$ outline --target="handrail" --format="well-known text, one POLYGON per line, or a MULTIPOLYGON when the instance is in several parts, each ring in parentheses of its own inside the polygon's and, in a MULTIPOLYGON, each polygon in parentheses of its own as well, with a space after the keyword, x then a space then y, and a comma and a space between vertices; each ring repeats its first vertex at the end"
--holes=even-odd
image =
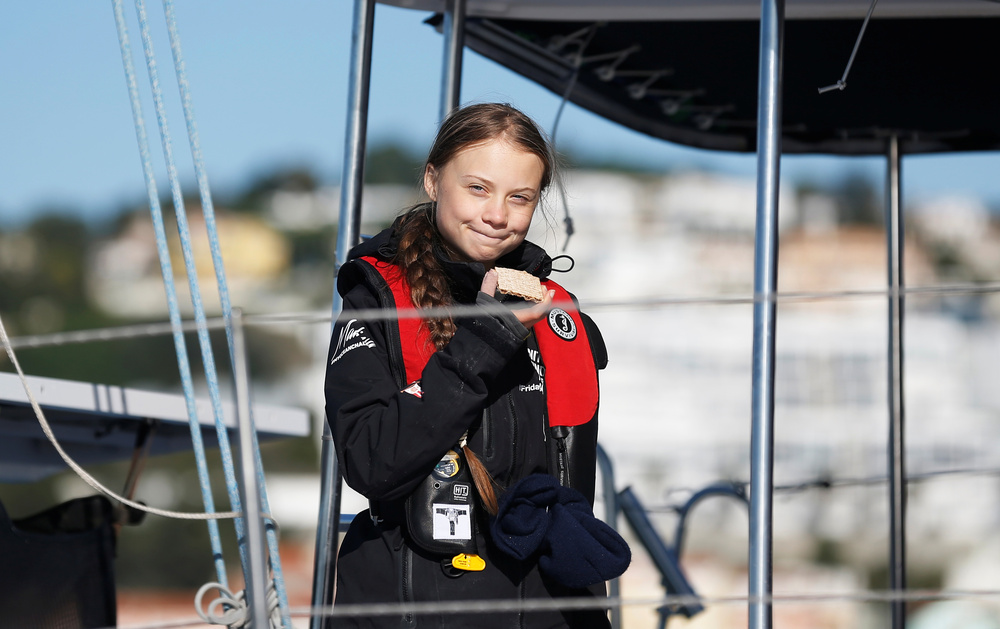
MULTIPOLYGON (((696 597, 696 593, 686 577, 678 562, 679 558, 673 549, 669 548, 657 532, 638 498, 631 487, 627 487, 618 494, 621 511, 644 547, 660 573, 662 583, 668 594, 686 597, 696 597)), ((680 614, 690 619, 705 608, 697 602, 664 605, 658 608, 660 616, 660 627, 664 627, 669 616, 675 614, 680 614)))
MULTIPOLYGON (((728 496, 736 498, 749 507, 749 502, 743 485, 735 483, 716 483, 694 493, 677 511, 679 518, 676 526, 673 546, 667 545, 660 536, 639 499, 630 486, 617 493, 617 506, 626 519, 661 575, 661 580, 667 594, 695 599, 697 595, 680 565, 680 559, 684 541, 687 518, 694 506, 709 496, 728 496)), ((671 615, 679 614, 689 618, 705 610, 703 605, 696 601, 662 606, 657 609, 660 616, 659 628, 663 628, 671 615)))

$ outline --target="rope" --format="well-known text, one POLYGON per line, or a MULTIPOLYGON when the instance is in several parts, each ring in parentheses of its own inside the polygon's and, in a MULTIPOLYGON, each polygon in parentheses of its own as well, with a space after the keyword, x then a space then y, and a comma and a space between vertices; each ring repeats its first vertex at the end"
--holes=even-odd
MULTIPOLYGON (((9 340, 2 318, 0 318, 0 340, 21 381, 31 406, 45 435, 55 448, 58 454, 77 475, 91 487, 119 502, 135 509, 161 516, 178 519, 195 520, 212 520, 236 518, 241 515, 236 512, 219 512, 197 513, 169 511, 148 506, 120 495, 103 485, 87 472, 68 455, 57 440, 44 414, 27 381, 26 377, 9 340)), ((270 514, 265 517, 270 518, 270 514)))
MULTIPOLYGON (((215 361, 205 320, 205 313, 201 295, 183 197, 172 149, 172 143, 158 75, 156 60, 143 0, 135 0, 156 115, 173 201, 174 211, 197 329, 197 334, 209 396, 216 424, 217 437, 226 481, 226 488, 232 511, 242 511, 241 500, 235 478, 235 470, 227 431, 222 421, 223 415, 215 361)), ((246 539, 243 521, 237 518, 234 522, 238 541, 246 539)), ((245 559, 243 546, 241 545, 241 556, 245 559)), ((203 449, 197 456, 205 457, 203 449)), ((173 282, 173 277, 164 280, 173 282)))
MULTIPOLYGON (((198 590, 195 597, 195 609, 201 619, 210 624, 229 626, 233 629, 239 629, 250 626, 252 621, 244 590, 235 594, 220 583, 207 583, 198 590), (209 603, 207 609, 203 609, 203 599, 210 589, 217 589, 220 595, 209 603)), ((266 607, 271 627, 282 627, 283 614, 290 624, 290 618, 280 602, 280 596, 275 587, 275 582, 271 581, 267 590, 266 607)))
MULTIPOLYGON (((216 222, 213 202, 193 110, 190 88, 186 73, 174 9, 173 0, 163 0, 164 11, 185 120, 210 248, 224 322, 231 364, 235 370, 236 362, 232 324, 232 308, 216 222)), ((276 592, 283 611, 285 628, 291 629, 291 622, 287 615, 288 601, 281 566, 277 537, 273 528, 268 527, 265 532, 276 592)), ((270 511, 262 462, 256 430, 252 429, 251 436, 261 506, 263 511, 270 511)), ((224 467, 228 486, 234 489, 238 500, 238 490, 228 442, 223 458, 229 458, 229 464, 224 467)), ((244 541, 240 546, 241 556, 246 566, 246 546, 244 541)), ((254 427, 252 407, 249 413, 249 426, 254 427)), ((217 416, 217 426, 221 426, 221 410, 217 416)), ((236 528, 240 540, 245 539, 236 528)))
MULTIPOLYGON (((132 54, 120 0, 112 0, 114 14, 134 123, 156 240, 161 269, 167 300, 175 349, 185 400, 203 503, 207 513, 213 513, 215 509, 207 463, 204 456, 204 448, 197 416, 193 383, 186 345, 181 327, 181 320, 170 258, 145 126, 132 59, 132 54)), ((227 579, 219 528, 215 519, 209 519, 208 524, 210 542, 215 569, 219 582, 227 584, 227 579)), ((156 83, 155 62, 151 67, 150 81, 156 83)))

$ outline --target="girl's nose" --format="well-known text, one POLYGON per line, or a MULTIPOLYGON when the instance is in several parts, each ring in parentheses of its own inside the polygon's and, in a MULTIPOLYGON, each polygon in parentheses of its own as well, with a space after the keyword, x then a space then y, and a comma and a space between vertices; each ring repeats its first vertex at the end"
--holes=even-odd
POLYGON ((505 205, 503 199, 498 198, 496 199, 491 199, 487 202, 482 219, 486 223, 495 227, 501 227, 506 225, 507 219, 507 214, 505 205))

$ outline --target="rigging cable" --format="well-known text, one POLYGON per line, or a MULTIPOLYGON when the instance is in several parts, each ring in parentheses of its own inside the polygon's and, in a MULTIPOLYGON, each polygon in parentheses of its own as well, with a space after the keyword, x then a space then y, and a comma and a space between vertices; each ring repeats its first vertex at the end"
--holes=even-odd
MULTIPOLYGON (((580 71, 584 61, 583 53, 592 40, 598 28, 598 24, 594 24, 589 28, 585 38, 579 45, 578 50, 572 55, 573 71, 562 96, 554 119, 550 136, 551 158, 554 168, 556 153, 556 137, 558 129, 565 107, 578 79, 580 71)), ((561 176, 557 174, 556 183, 564 211, 564 221, 566 237, 561 251, 566 252, 571 237, 575 232, 573 220, 570 214, 568 199, 565 186, 561 176)))
MULTIPOLYGON (((1000 282, 901 288, 839 291, 811 291, 776 293, 765 296, 697 296, 693 297, 659 296, 605 300, 579 300, 579 306, 569 303, 560 307, 593 311, 643 310, 684 306, 727 306, 748 305, 763 301, 774 301, 778 303, 797 303, 874 298, 883 298, 894 295, 913 296, 988 295, 1000 293, 1000 282)), ((163 335, 174 329, 172 323, 148 323, 15 337, 10 340, 13 348, 35 348, 163 335)), ((244 315, 245 325, 254 326, 305 324, 329 324, 332 320, 331 313, 320 311, 244 315)), ((389 313, 380 309, 357 310, 357 316, 375 321, 390 318, 457 316, 475 316, 483 313, 483 307, 457 305, 447 309, 426 309, 389 313)), ((216 318, 206 320, 205 324, 208 329, 222 329, 225 321, 216 318)), ((196 323, 182 322, 179 329, 190 332, 197 330, 196 323)))
MULTIPOLYGON (((204 506, 207 513, 215 513, 215 507, 201 433, 198 423, 191 370, 182 328, 176 290, 172 280, 173 274, 149 147, 133 63, 130 43, 120 0, 112 0, 113 8, 134 123, 156 240, 162 276, 165 288, 173 338, 192 437, 192 442, 204 506)), ((217 522, 213 519, 208 522, 210 541, 217 578, 222 583, 227 583, 225 564, 223 560, 221 538, 217 522)))
MULTIPOLYGON (((172 196, 177 225, 197 326, 198 337, 215 421, 217 436, 225 474, 227 491, 233 511, 242 512, 241 501, 227 431, 223 423, 216 366, 210 343, 193 254, 185 207, 177 173, 158 74, 143 0, 135 0, 145 56, 172 196)), ((127 32, 121 10, 120 0, 113 0, 124 62, 138 138, 141 146, 146 143, 141 111, 131 64, 131 52, 127 48, 127 32)), ((200 150, 194 130, 186 78, 182 67, 177 66, 182 99, 186 101, 185 112, 196 163, 201 166, 200 150)), ((205 455, 196 414, 192 413, 193 405, 193 388, 185 384, 185 395, 189 400, 189 419, 192 425, 192 433, 199 436, 192 443, 198 459, 204 459, 205 455)), ((152 212, 156 194, 148 148, 140 149, 152 212)), ((234 520, 242 564, 245 576, 248 564, 245 525, 240 517, 234 520)), ((213 552, 218 580, 224 586, 227 582, 221 552, 221 543, 213 539, 213 552)), ((168 256, 165 233, 159 216, 160 228, 156 230, 157 244, 162 263, 165 252, 168 256)), ((175 64, 180 60, 179 40, 176 36, 176 24, 172 24, 171 41, 175 64)), ((206 511, 215 510, 206 473, 203 483, 203 499, 207 496, 206 511)), ((207 194, 203 167, 198 175, 204 199, 207 194)), ((169 285, 168 294, 172 292, 173 275, 163 272, 164 285, 169 285)), ((213 245, 213 258, 219 273, 218 240, 213 245)), ((165 0, 164 4, 169 22, 173 14, 169 1, 165 0)), ((186 364, 186 347, 184 351, 186 370, 183 380, 190 382, 190 367, 186 364)), ((215 225, 206 218, 206 227, 212 236, 215 225)), ((176 298, 168 303, 173 313, 177 308, 176 298)), ((283 583, 279 580, 278 585, 282 592, 280 599, 285 602, 283 583)), ((269 546, 274 537, 272 529, 268 535, 269 546)), ((177 347, 184 346, 182 335, 179 343, 175 340, 177 347)), ((209 536, 218 538, 217 527, 209 536)), ((258 473, 260 468, 258 455, 255 460, 258 473)), ((271 554, 273 559, 278 553, 275 547, 271 554)), ((289 619, 285 624, 287 629, 291 627, 289 619)), ((279 565, 272 560, 272 569, 279 565)), ((201 460, 198 467, 207 466, 201 460)), ((158 211, 158 199, 155 203, 158 211)))
MULTIPOLYGON (((181 96, 181 100, 202 206, 202 212, 205 222, 224 322, 231 365, 235 372, 236 364, 232 318, 232 307, 218 233, 213 203, 192 104, 192 99, 180 42, 173 0, 163 0, 164 10, 175 71, 181 96)), ((266 526, 265 532, 274 585, 284 625, 287 629, 291 629, 291 620, 287 615, 288 603, 281 565, 276 532, 272 526, 266 526)), ((258 439, 255 429, 251 431, 252 446, 262 510, 268 513, 270 509, 258 439)), ((236 488, 235 474, 231 465, 227 469, 227 481, 236 488)), ((254 426, 252 405, 249 410, 249 425, 254 426)), ((241 545, 241 550, 245 549, 245 545, 241 545)))

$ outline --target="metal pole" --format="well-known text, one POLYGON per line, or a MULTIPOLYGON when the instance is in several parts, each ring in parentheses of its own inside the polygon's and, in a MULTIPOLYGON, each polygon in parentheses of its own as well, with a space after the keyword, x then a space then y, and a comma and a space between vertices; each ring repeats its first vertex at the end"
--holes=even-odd
MULTIPOLYGON (((359 239, 370 80, 375 0, 355 0, 352 40, 352 58, 348 99, 348 115, 341 187, 338 233, 335 265, 337 272, 346 261, 350 249, 358 243, 359 239)), ((340 516, 341 480, 328 422, 324 422, 324 430, 321 448, 321 491, 314 565, 312 603, 313 609, 332 606, 335 578, 338 528, 340 516)), ((338 315, 342 305, 342 300, 334 287, 332 305, 334 319, 338 315)), ((322 629, 323 617, 313 614, 309 629, 322 629)))
MULTIPOLYGON (((904 234, 901 206, 900 158, 898 137, 894 135, 889 138, 887 154, 888 162, 886 188, 886 232, 887 236, 889 297, 888 304, 888 407, 890 423, 889 431, 890 527, 890 590, 896 594, 906 590, 906 481, 904 440, 903 347, 904 298, 901 292, 904 286, 903 270, 904 234)), ((903 629, 905 625, 905 602, 894 599, 891 604, 892 629, 903 629)))
POLYGON ((239 432, 245 531, 247 537, 249 581, 246 588, 249 599, 252 629, 268 629, 270 625, 267 607, 267 569, 264 530, 256 464, 254 434, 250 418, 249 381, 243 330, 242 311, 238 308, 232 310, 233 351, 237 414, 239 432))
POLYGON ((446 41, 444 56, 440 110, 442 120, 452 111, 460 106, 460 96, 466 8, 466 0, 450 0, 444 14, 443 32, 446 41))
MULTIPOLYGON (((600 444, 597 444, 597 462, 602 476, 602 493, 605 505, 605 522, 614 529, 619 530, 617 525, 619 509, 617 492, 616 491, 613 465, 609 456, 600 444)), ((621 629, 622 619, 621 606, 611 608, 611 623, 612 629, 621 629)), ((616 578, 610 581, 608 587, 609 597, 616 599, 620 596, 620 580, 616 578)))
MULTIPOLYGON (((336 454, 328 422, 324 421, 324 426, 321 445, 320 478, 321 482, 313 581, 312 604, 314 609, 329 607, 333 604, 336 569, 336 556, 339 532, 342 480, 338 467, 336 454)), ((310 621, 310 629, 322 629, 324 621, 324 616, 313 614, 310 621)))
MULTIPOLYGON (((371 64, 371 56, 375 0, 355 0, 355 21, 352 36, 352 61, 349 90, 348 116, 340 195, 340 210, 336 256, 337 271, 346 262, 348 253, 359 241, 359 231, 365 155, 371 64)), ((334 289, 333 311, 338 315, 341 305, 339 295, 334 289)))
POLYGON ((782 46, 784 18, 784 0, 761 0, 761 11, 758 104, 757 167, 757 196, 755 240, 752 402, 750 532, 749 546, 749 628, 754 629, 770 629, 771 625, 773 458, 775 339, 778 236, 778 195, 780 175, 782 46))

